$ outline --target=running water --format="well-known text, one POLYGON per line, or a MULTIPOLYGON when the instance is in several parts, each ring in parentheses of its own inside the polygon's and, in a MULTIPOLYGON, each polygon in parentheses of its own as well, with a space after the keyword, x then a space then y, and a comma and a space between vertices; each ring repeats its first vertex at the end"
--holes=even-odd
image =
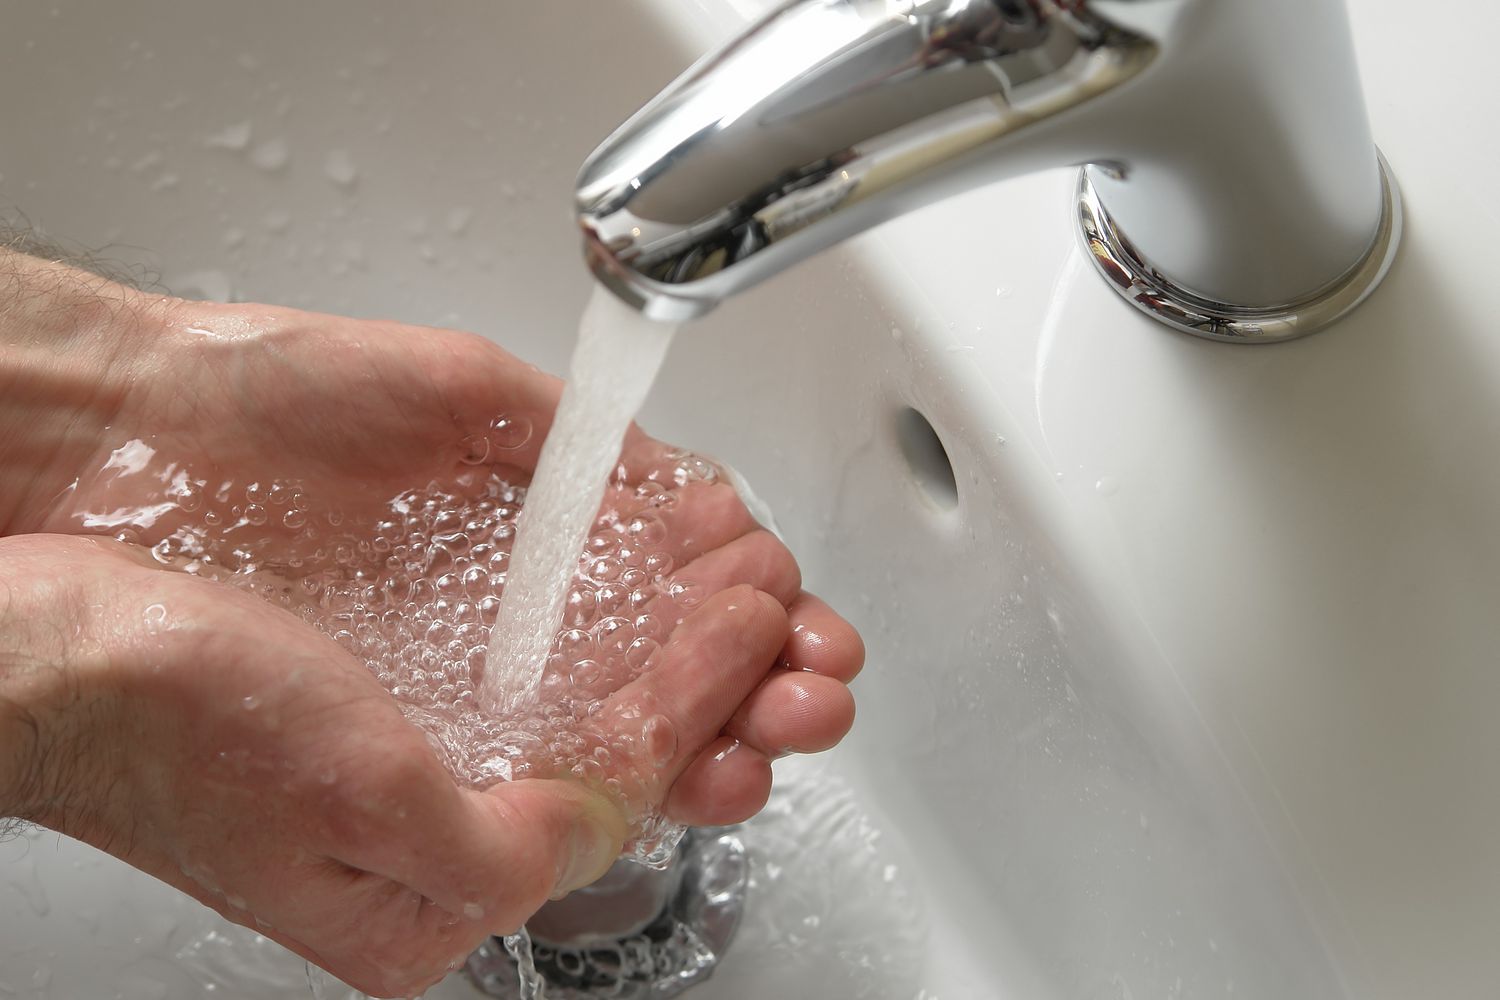
POLYGON ((562 626, 568 592, 630 423, 640 409, 662 363, 676 327, 648 319, 619 300, 602 286, 597 286, 582 319, 567 384, 542 451, 517 527, 517 535, 498 618, 490 639, 479 699, 488 712, 512 716, 535 706, 549 651, 562 626))
POLYGON ((519 981, 519 995, 517 1000, 546 1000, 547 996, 546 983, 537 970, 534 956, 532 938, 524 925, 517 933, 504 937, 503 943, 506 950, 516 963, 519 981))

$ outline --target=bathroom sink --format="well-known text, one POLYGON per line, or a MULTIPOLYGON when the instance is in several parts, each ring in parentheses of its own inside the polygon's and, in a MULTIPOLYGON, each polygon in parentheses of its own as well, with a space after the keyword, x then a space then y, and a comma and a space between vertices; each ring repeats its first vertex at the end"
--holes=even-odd
MULTIPOLYGON (((1408 226, 1402 257, 1370 303, 1328 333, 1262 350, 1213 344, 1171 333, 1121 303, 1094 273, 1073 235, 1071 170, 1007 181, 886 225, 727 304, 681 335, 642 420, 653 432, 732 463, 771 507, 809 582, 861 626, 870 647, 855 733, 832 755, 791 765, 769 815, 741 832, 759 867, 740 938, 698 998, 1162 998, 1489 997, 1500 978, 1500 728, 1490 724, 1500 700, 1500 464, 1500 340, 1490 336, 1500 291, 1488 272, 1498 212, 1452 166, 1487 162, 1495 141, 1451 96, 1488 93, 1486 44, 1500 13, 1474 12, 1462 33, 1405 17, 1394 0, 1372 0, 1351 10, 1377 139, 1405 190, 1408 226)), ((181 295, 263 301, 478 330, 550 370, 562 370, 589 285, 570 204, 575 168, 602 137, 706 48, 772 5, 766 0, 556 0, 543 4, 331 0, 317 5, 60 1, 8 10, 0 46, 0 205, 181 295)), ((0 844, 0 997, 264 998, 308 995, 300 964, 140 874, 56 835, 32 832, 0 844)), ((457 976, 433 997, 478 996, 457 976)))

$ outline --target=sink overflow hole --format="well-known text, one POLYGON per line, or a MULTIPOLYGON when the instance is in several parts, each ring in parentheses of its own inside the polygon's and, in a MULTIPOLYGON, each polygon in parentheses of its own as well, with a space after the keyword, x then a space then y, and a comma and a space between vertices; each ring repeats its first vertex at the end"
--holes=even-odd
POLYGON ((922 489, 941 510, 952 510, 958 505, 958 488, 952 463, 937 432, 927 418, 913 408, 904 408, 897 417, 896 432, 901 450, 922 489))

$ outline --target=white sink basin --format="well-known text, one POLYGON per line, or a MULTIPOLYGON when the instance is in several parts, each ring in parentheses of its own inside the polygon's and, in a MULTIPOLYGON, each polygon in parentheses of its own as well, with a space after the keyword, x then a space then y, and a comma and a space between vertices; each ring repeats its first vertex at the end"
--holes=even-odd
MULTIPOLYGON (((1493 338, 1496 207, 1461 185, 1495 142, 1450 96, 1489 93, 1487 52, 1500 12, 1473 13, 1464 32, 1405 17, 1395 0, 1372 0, 1353 11, 1377 138, 1405 188, 1408 242, 1386 286, 1341 328, 1292 345, 1247 350, 1174 336, 1124 306, 1089 269, 1070 229, 1071 172, 1012 181, 889 225, 726 306, 681 337, 643 421, 655 432, 734 463, 774 509, 811 582, 863 627, 871 649, 857 729, 844 748, 797 772, 762 831, 762 882, 740 941, 700 998, 1375 998, 1491 996, 1500 977, 1500 728, 1490 722, 1500 702, 1500 464, 1500 339, 1493 338), (1008 238, 944 252, 974 216, 1004 220, 1008 238), (821 839, 798 834, 811 802, 838 804, 821 839), (764 859, 787 855, 803 866, 773 879, 764 859)), ((7 10, 0 46, 0 200, 51 233, 157 272, 171 290, 472 328, 557 371, 588 289, 569 209, 573 172, 594 143, 712 42, 770 4, 765 0, 551 0, 546 4, 331 0, 317 5, 69 1, 7 10)), ((217 919, 148 879, 75 844, 45 834, 0 845, 0 997, 167 998, 305 996, 297 963, 243 943, 217 972, 217 919)), ((433 996, 473 996, 456 978, 433 996)))

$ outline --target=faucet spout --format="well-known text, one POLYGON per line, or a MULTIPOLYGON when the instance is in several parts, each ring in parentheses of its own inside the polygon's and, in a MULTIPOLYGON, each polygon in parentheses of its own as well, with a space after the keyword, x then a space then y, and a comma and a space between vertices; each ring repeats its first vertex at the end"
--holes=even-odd
MULTIPOLYGON (((703 60, 607 140, 587 161, 579 178, 577 203, 590 265, 611 290, 652 315, 679 321, 706 311, 719 301, 844 238, 967 186, 996 178, 997 154, 1039 123, 1129 80, 1153 59, 1154 44, 1081 11, 1073 16, 1049 5, 989 0, 803 0, 785 5, 728 46, 703 60)), ((1041 165, 1035 157, 1015 149, 1007 174, 1041 165)))
MULTIPOLYGON (((1245 315, 1307 302, 1356 268, 1377 242, 1384 201, 1340 0, 792 0, 690 69, 603 143, 584 164, 577 185, 577 209, 589 267, 614 293, 649 315, 674 322, 689 319, 823 249, 904 212, 989 182, 1047 167, 1088 164, 1085 214, 1128 248, 1143 275, 1172 274, 1174 291, 1245 315), (1283 39, 1294 24, 1316 37, 1283 39)), ((1100 265, 1124 293, 1117 270, 1100 265)))

